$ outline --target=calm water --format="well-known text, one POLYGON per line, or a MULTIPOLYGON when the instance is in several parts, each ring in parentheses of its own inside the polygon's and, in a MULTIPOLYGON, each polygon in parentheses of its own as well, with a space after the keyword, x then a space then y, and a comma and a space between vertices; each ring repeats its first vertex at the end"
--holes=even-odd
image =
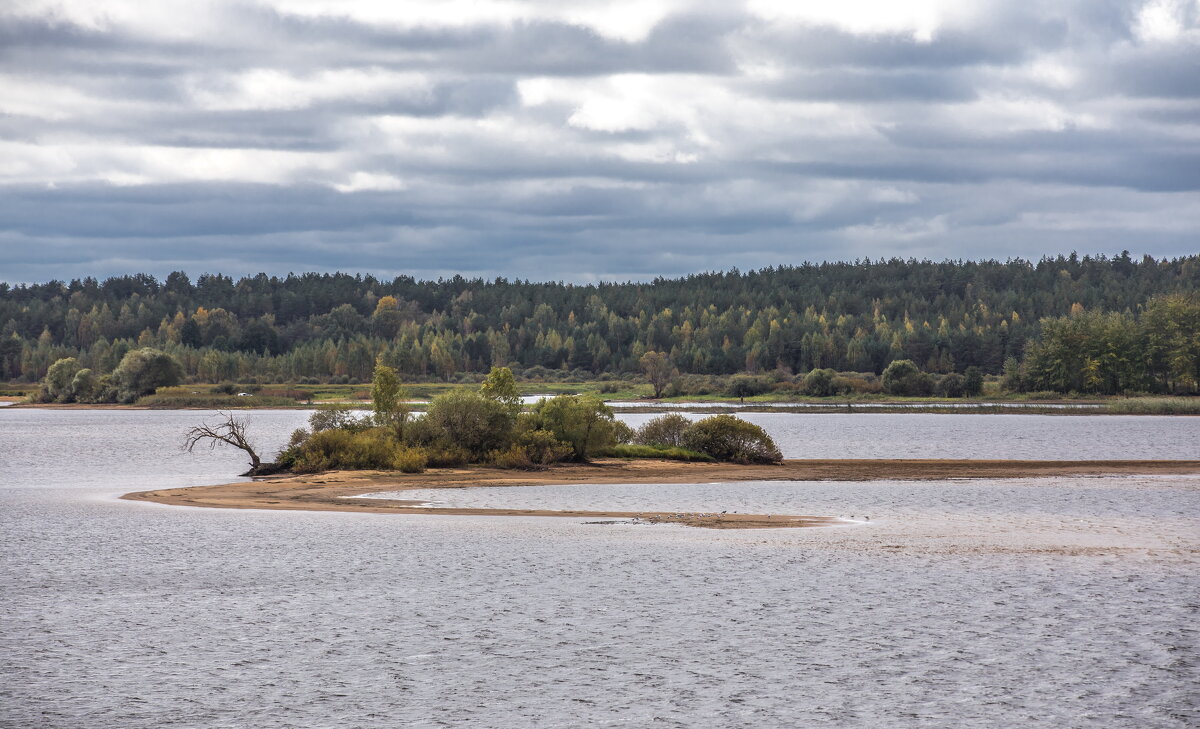
MULTIPOLYGON (((1200 602, 1200 479, 1185 477, 850 484, 780 483, 484 489, 453 494, 461 503, 780 511, 870 517, 870 524, 826 529, 722 532, 669 526, 587 525, 576 519, 455 518, 190 509, 117 501, 125 490, 227 481, 245 465, 233 452, 179 453, 178 439, 203 414, 179 412, 8 410, 0 414, 0 727, 558 727, 591 726, 738 727, 1192 727, 1200 721, 1196 683, 1200 602)), ((791 457, 1194 458, 1200 418, 755 414, 791 457)), ((254 412, 252 426, 269 452, 306 416, 297 412, 254 412)))

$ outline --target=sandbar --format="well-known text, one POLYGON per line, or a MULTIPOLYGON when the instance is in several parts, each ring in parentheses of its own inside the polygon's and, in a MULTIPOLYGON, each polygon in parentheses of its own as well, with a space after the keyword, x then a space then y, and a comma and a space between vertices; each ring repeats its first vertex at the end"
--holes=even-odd
POLYGON ((174 505, 220 508, 356 512, 386 514, 432 515, 569 517, 597 519, 636 519, 645 523, 672 523, 697 527, 722 529, 819 527, 852 523, 837 517, 777 514, 703 514, 662 511, 635 512, 432 507, 413 500, 350 498, 376 492, 504 486, 653 483, 699 483, 753 481, 832 481, 923 480, 1133 475, 1200 474, 1200 460, 1027 461, 1023 460, 881 459, 789 460, 777 465, 739 465, 650 460, 600 459, 587 464, 561 464, 539 471, 518 471, 481 466, 430 470, 417 474, 376 471, 335 471, 316 474, 272 476, 223 485, 151 490, 124 494, 123 499, 174 505))

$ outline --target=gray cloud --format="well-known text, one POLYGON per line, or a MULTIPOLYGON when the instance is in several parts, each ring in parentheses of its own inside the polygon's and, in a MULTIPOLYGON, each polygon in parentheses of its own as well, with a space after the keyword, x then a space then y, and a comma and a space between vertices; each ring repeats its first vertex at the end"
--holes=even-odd
POLYGON ((667 14, 643 33, 619 34, 535 8, 513 21, 390 23, 363 16, 300 16, 265 2, 214 3, 201 14, 214 30, 192 32, 137 23, 0 11, 0 280, 23 281, 126 272, 360 270, 383 274, 508 276, 576 280, 635 278, 865 256, 1032 257, 1072 250, 1180 255, 1198 250, 1200 170, 1200 12, 1181 2, 1150 18, 1140 2, 1064 2, 1048 8, 999 5, 966 20, 950 15, 926 37, 900 25, 864 31, 853 23, 771 20, 744 10, 703 6, 667 14))

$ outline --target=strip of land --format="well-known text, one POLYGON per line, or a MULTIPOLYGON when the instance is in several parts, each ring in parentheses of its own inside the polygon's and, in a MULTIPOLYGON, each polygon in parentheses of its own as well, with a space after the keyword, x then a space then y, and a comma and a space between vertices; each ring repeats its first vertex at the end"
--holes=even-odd
POLYGON ((124 499, 188 506, 244 509, 305 510, 426 515, 537 516, 638 520, 653 523, 674 523, 707 528, 767 528, 829 526, 848 522, 834 517, 772 514, 705 514, 643 511, 637 512, 428 507, 415 500, 349 498, 377 492, 504 486, 652 483, 695 483, 786 480, 813 481, 923 480, 1084 476, 1200 474, 1200 460, 1070 461, 876 459, 872 460, 789 460, 779 465, 746 465, 678 462, 674 461, 604 459, 588 464, 562 464, 540 471, 517 471, 485 467, 434 469, 418 474, 371 471, 342 471, 303 475, 274 476, 225 485, 143 491, 125 494, 124 499))

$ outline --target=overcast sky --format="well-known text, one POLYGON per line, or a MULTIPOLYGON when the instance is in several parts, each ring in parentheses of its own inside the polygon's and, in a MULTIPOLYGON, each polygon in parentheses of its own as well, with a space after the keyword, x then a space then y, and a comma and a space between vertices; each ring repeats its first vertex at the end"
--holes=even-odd
POLYGON ((1176 255, 1200 253, 1200 0, 1037 2, 838 0, 834 2, 610 2, 254 0, 7 0, 0 15, 0 279, 12 282, 122 273, 346 271, 431 277, 459 274, 591 281, 864 257, 1035 258, 1064 251, 1176 255))

